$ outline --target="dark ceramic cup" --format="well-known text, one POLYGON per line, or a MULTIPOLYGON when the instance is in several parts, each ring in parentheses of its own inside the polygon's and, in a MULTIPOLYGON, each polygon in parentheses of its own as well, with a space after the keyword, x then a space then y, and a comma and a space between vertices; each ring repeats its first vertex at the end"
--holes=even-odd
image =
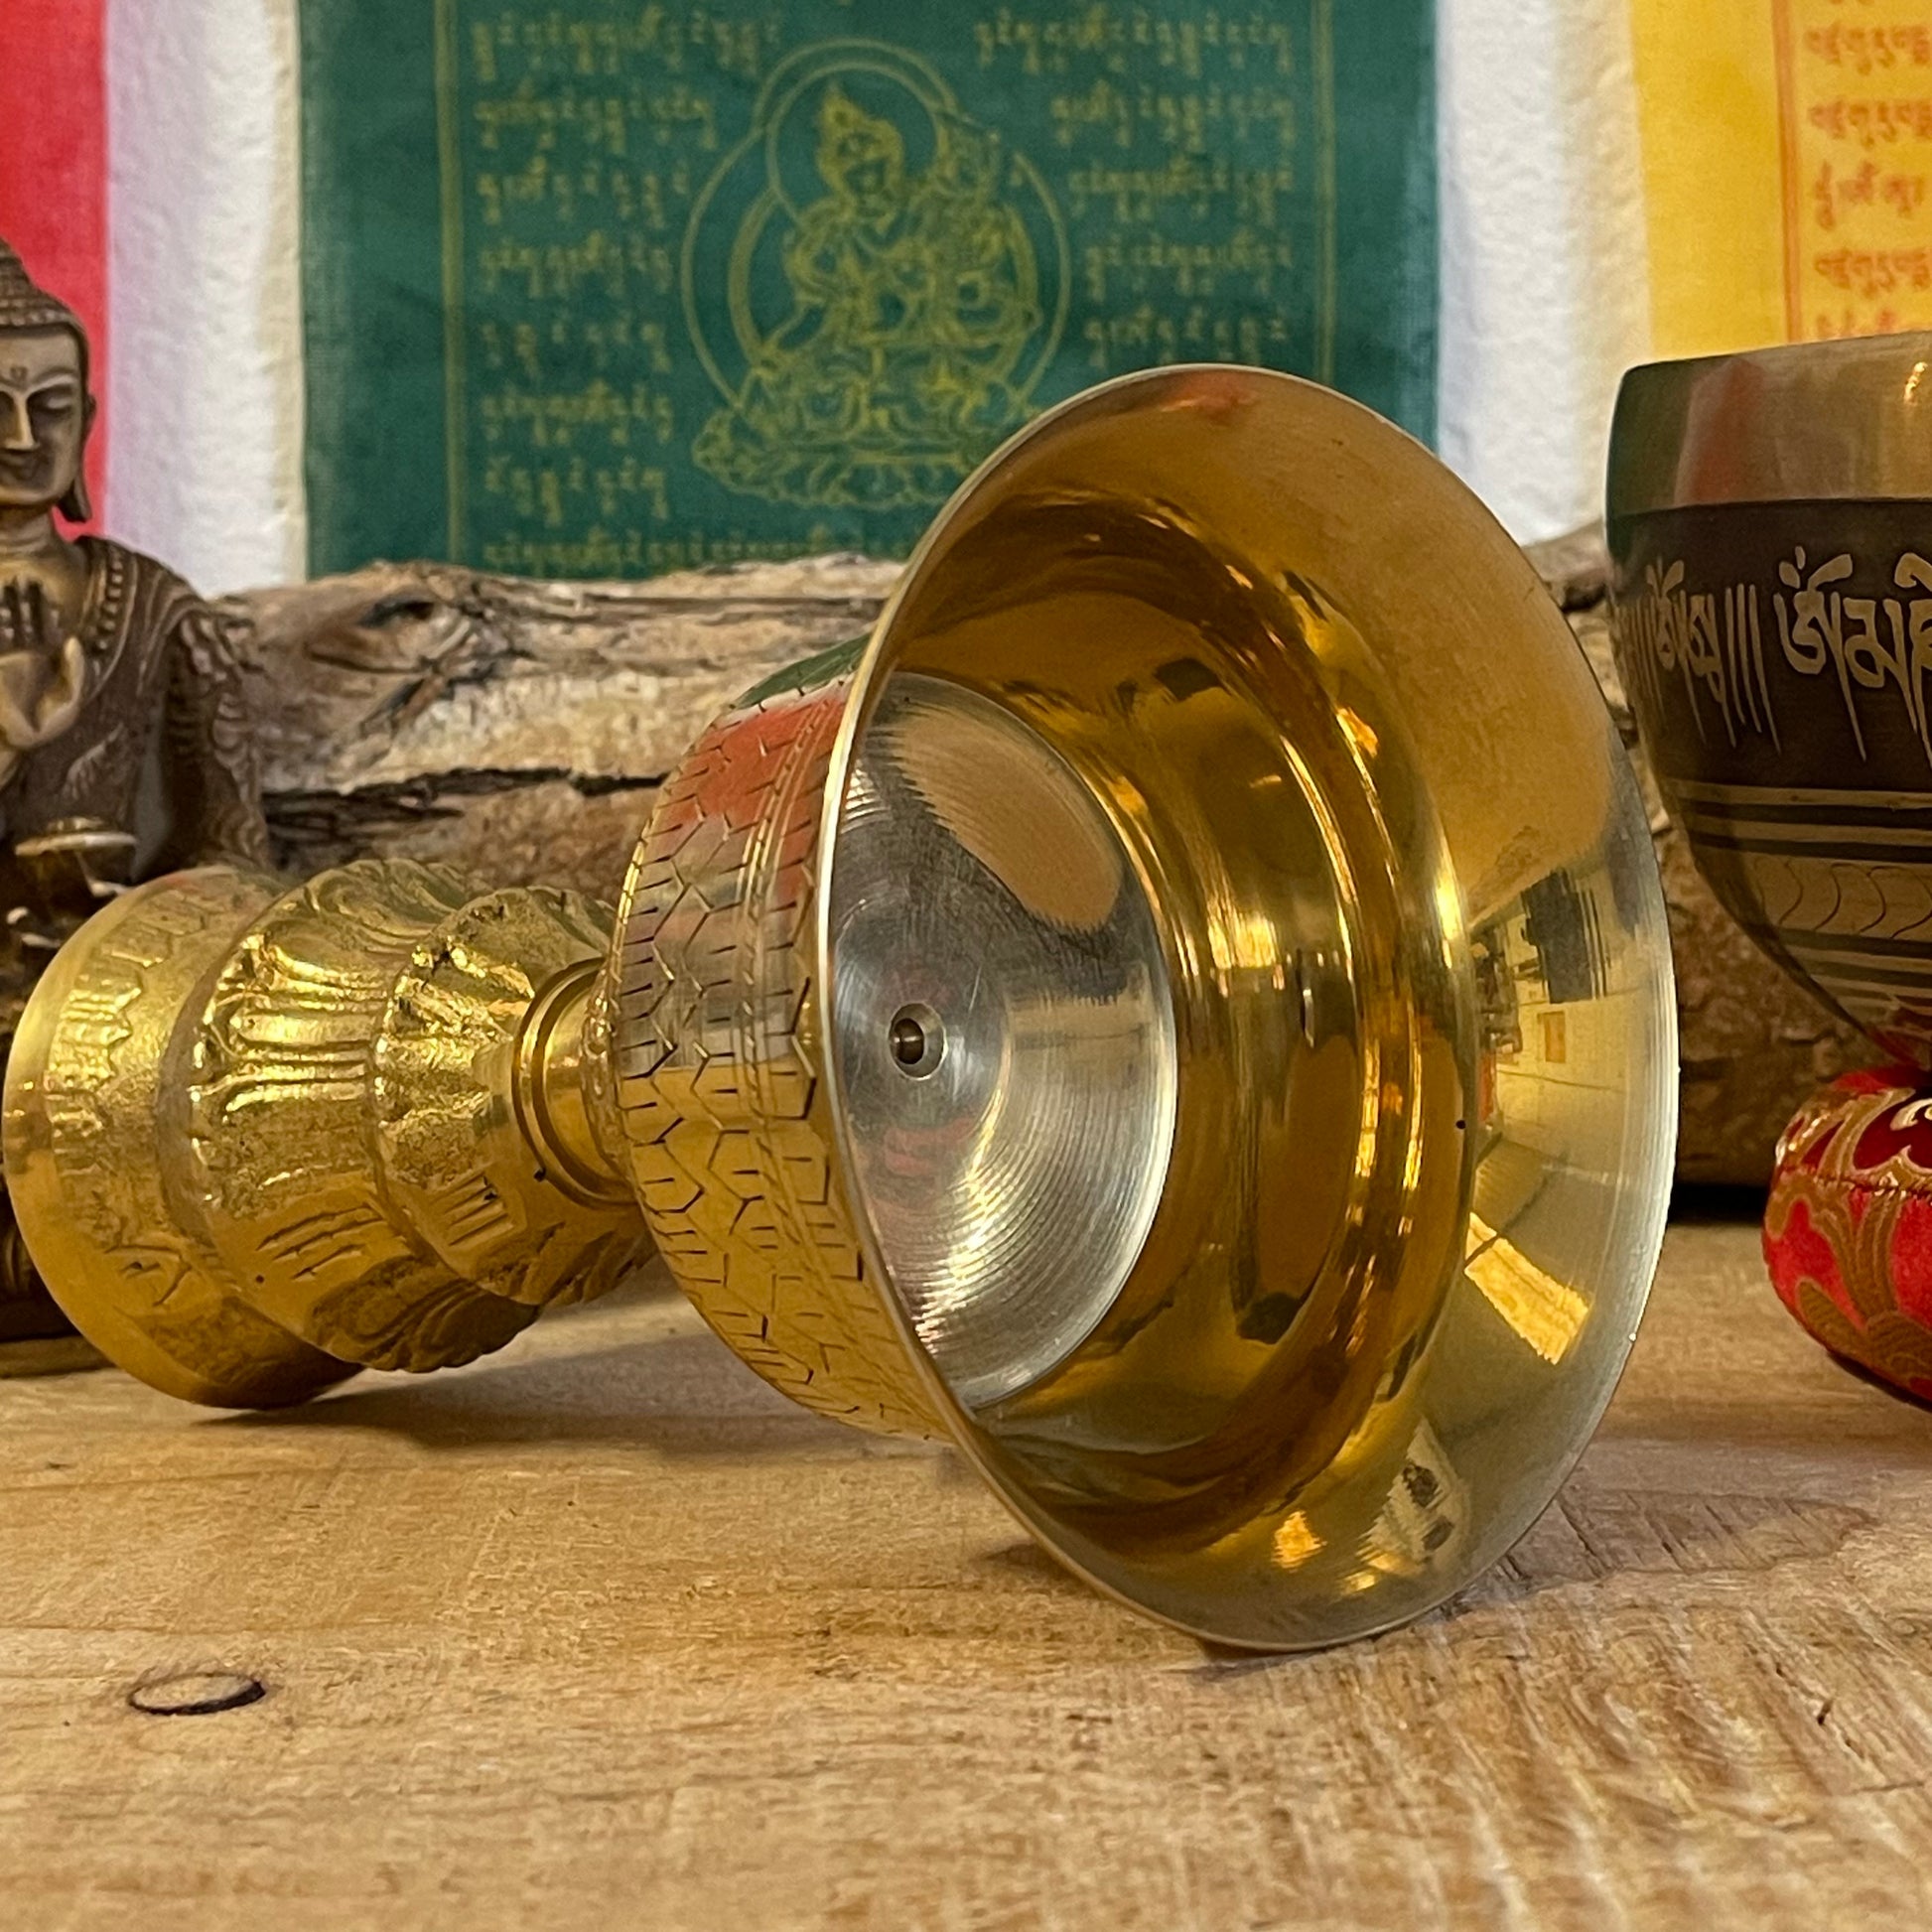
POLYGON ((1607 500, 1618 664, 1669 809, 1686 831, 1700 868, 1727 908, 1786 969, 1897 1057, 1932 1068, 1932 334, 1810 345, 1637 368, 1625 378, 1616 410, 1607 500))

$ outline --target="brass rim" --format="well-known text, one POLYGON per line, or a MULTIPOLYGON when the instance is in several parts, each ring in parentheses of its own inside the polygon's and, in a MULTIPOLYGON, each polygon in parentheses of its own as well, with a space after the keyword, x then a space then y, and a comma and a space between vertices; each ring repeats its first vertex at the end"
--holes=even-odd
POLYGON ((1611 520, 1691 506, 1809 500, 1909 500, 1932 497, 1932 332, 1806 344, 1643 365, 1628 371, 1620 387, 1608 461, 1607 509, 1611 520))

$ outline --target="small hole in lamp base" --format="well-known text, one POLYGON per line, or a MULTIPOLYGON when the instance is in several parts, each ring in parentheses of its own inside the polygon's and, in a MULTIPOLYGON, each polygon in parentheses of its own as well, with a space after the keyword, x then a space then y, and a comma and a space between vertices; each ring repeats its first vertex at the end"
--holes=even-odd
POLYGON ((936 1069, 943 1057, 945 1036, 943 1025, 931 1008, 918 1002, 900 1008, 891 1023, 890 1034, 893 1060, 907 1077, 923 1078, 936 1069))

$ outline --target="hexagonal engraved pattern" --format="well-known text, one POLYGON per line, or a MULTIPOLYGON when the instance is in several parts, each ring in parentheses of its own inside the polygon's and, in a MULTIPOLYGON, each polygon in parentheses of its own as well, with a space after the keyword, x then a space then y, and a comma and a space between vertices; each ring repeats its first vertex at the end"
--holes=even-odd
POLYGON ((939 1426, 864 1260, 843 1186, 819 1067, 821 1006, 813 980, 813 912, 820 819, 831 755, 857 646, 797 666, 795 682, 763 685, 710 727, 665 788, 632 862, 618 913, 621 939, 603 993, 611 1026, 617 1101, 634 1185, 656 1242, 704 1317, 757 1373, 794 1400, 843 1422, 887 1433, 940 1434, 939 1426))

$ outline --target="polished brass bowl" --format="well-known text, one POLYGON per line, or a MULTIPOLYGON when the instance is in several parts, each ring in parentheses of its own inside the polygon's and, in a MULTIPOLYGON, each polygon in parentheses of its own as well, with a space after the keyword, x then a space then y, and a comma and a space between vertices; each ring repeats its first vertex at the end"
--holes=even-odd
POLYGON ((80 1327, 137 1373, 207 1401, 298 1400, 358 1366, 429 1367, 495 1347, 550 1302, 610 1275, 644 1226, 716 1332, 775 1387, 843 1423, 950 1438, 1054 1556, 1137 1608, 1227 1644, 1295 1649, 1378 1631, 1441 1603, 1503 1553, 1542 1511, 1595 1425, 1635 1332, 1661 1238, 1675 1115, 1674 1008, 1661 892, 1633 779, 1587 665, 1524 556, 1424 449, 1352 402, 1270 371, 1200 366, 1140 374, 1074 399, 999 452, 936 519, 872 635, 749 692, 694 747, 657 801, 615 914, 562 894, 487 893, 429 868, 361 864, 299 887, 204 872, 141 889, 69 943, 30 1008, 6 1077, 7 1172, 32 1253, 80 1327))
POLYGON ((1618 664, 1666 801, 1719 898, 1775 960, 1896 1057, 1932 1067, 1932 334, 1805 345, 1639 368, 1625 378, 1614 421, 1607 498, 1618 664))

